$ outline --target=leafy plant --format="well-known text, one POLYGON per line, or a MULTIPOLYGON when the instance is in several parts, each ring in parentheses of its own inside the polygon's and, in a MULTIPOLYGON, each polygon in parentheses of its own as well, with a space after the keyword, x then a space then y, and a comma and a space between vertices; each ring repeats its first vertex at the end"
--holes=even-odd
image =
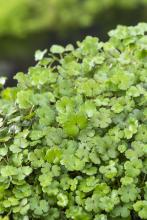
POLYGON ((117 29, 109 32, 110 39, 107 43, 100 42, 98 38, 88 36, 81 42, 77 42, 78 47, 74 48, 71 44, 64 47, 56 45, 52 46, 49 53, 45 51, 37 51, 35 58, 38 63, 33 67, 29 68, 28 74, 18 73, 15 77, 18 81, 17 87, 3 89, 4 80, 1 80, 0 119, 0 207, 1 219, 25 220, 30 219, 54 220, 58 219, 91 220, 131 220, 134 216, 147 219, 147 113, 146 109, 147 105, 147 35, 147 24, 141 23, 134 27, 117 26, 117 29))

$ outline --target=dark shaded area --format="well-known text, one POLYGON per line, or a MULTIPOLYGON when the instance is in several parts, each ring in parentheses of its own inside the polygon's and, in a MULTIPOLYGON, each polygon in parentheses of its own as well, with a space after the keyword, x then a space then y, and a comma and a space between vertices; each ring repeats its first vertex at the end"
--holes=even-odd
POLYGON ((131 215, 132 220, 141 220, 141 218, 137 217, 133 211, 132 210, 131 215))
POLYGON ((117 8, 110 9, 104 12, 95 19, 94 25, 89 28, 81 29, 75 30, 77 29, 70 29, 63 33, 51 32, 46 31, 39 33, 35 33, 26 37, 26 38, 19 39, 12 37, 7 36, 7 37, 0 38, 0 76, 5 75, 8 77, 7 86, 11 86, 17 84, 13 79, 13 75, 17 72, 23 71, 26 72, 28 67, 35 64, 34 58, 34 54, 37 49, 42 49, 49 48, 53 44, 58 44, 65 45, 69 43, 76 45, 76 41, 84 39, 86 35, 97 36, 103 41, 107 40, 108 38, 107 32, 110 30, 116 28, 117 24, 130 25, 135 25, 140 22, 146 21, 145 17, 145 13, 144 8, 141 7, 133 10, 121 10, 117 8))

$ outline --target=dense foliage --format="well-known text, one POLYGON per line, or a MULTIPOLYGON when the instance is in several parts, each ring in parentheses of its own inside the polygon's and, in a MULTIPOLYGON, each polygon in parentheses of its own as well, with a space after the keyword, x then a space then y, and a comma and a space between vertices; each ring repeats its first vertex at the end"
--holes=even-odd
MULTIPOLYGON (((64 47, 56 45, 52 46, 49 53, 46 57, 47 50, 36 52, 35 58, 38 62, 36 66, 29 68, 28 74, 19 73, 14 77, 19 81, 16 88, 1 89, 0 112, 0 206, 1 219, 26 220, 30 219, 53 220, 65 219, 84 220, 129 220, 138 215, 142 219, 147 219, 147 89, 147 35, 147 24, 141 23, 134 27, 119 26, 109 33, 110 39, 105 44, 94 37, 87 37, 81 42, 77 42, 78 46, 75 50, 71 44, 64 47)), ((0 83, 2 88, 5 80, 1 78, 0 83)))
POLYGON ((73 27, 81 27, 90 26, 94 21, 95 17, 97 17, 100 13, 104 14, 106 9, 113 8, 113 7, 133 9, 140 6, 144 6, 145 10, 143 9, 140 16, 147 11, 147 0, 132 0, 126 1, 122 0, 116 1, 118 0, 105 0, 101 1, 97 0, 52 0, 44 0, 40 1, 32 0, 11 0, 3 1, 5 0, 0 0, 0 35, 22 35, 42 29, 56 30, 67 29, 73 27))

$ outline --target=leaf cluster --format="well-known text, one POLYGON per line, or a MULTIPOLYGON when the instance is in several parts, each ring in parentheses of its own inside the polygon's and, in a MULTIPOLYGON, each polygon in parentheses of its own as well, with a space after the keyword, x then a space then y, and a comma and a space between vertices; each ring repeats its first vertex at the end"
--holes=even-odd
POLYGON ((147 220, 147 108, 147 35, 147 24, 141 23, 134 27, 119 26, 114 30, 109 32, 110 39, 107 43, 100 42, 98 38, 88 36, 81 42, 77 42, 77 49, 70 45, 64 47, 57 45, 51 47, 50 52, 44 51, 37 51, 35 58, 38 62, 35 67, 30 67, 27 74, 19 72, 15 77, 18 81, 18 87, 1 89, 0 108, 0 209, 1 219, 26 220, 30 219, 53 220, 59 219, 90 220, 130 220, 132 215, 147 220))

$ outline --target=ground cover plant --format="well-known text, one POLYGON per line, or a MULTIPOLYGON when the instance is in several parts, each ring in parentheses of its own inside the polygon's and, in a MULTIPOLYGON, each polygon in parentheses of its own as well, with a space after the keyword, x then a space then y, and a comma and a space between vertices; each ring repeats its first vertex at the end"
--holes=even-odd
POLYGON ((101 42, 98 38, 88 36, 81 42, 77 42, 77 49, 70 45, 65 46, 53 45, 49 51, 37 51, 35 55, 37 63, 35 67, 30 67, 27 74, 19 73, 14 77, 18 82, 17 87, 2 89, 6 78, 1 78, 0 121, 0 207, 1 219, 24 220, 34 219, 49 220, 63 220, 67 219, 82 220, 116 220, 147 219, 147 107, 147 23, 141 23, 134 27, 119 26, 114 30, 109 32, 110 39, 105 43, 101 42))

